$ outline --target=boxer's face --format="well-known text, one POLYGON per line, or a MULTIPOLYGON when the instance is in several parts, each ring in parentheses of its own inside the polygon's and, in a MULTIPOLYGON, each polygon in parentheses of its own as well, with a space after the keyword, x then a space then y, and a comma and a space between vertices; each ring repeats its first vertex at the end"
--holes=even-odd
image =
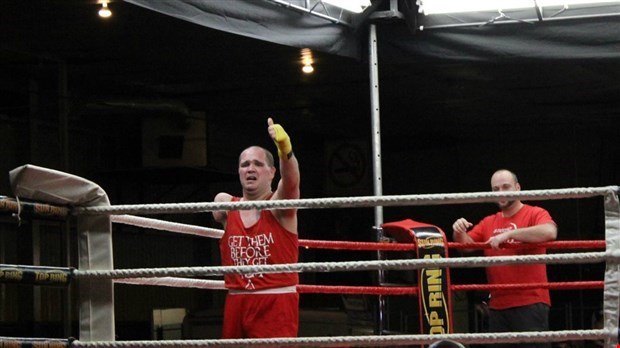
POLYGON ((242 152, 239 159, 239 166, 238 171, 241 185, 244 190, 249 193, 261 193, 265 191, 271 190, 271 184, 275 174, 276 169, 268 163, 264 149, 257 147, 250 147, 242 152))

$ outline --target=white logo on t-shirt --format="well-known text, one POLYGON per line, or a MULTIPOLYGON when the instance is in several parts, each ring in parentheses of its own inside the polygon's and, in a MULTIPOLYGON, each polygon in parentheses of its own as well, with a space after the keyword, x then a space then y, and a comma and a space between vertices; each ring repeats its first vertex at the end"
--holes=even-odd
MULTIPOLYGON (((252 265, 266 265, 268 260, 271 255, 270 248, 274 241, 271 231, 270 233, 253 236, 232 236, 228 238, 228 243, 230 250, 230 256, 234 266, 252 265)), ((244 274, 243 277, 249 281, 246 285, 246 289, 255 289, 251 279, 255 277, 263 277, 262 273, 258 274, 244 274)))
MULTIPOLYGON (((515 230, 518 228, 516 224, 511 222, 508 227, 502 228, 497 228, 494 230, 493 231, 492 235, 496 235, 515 230)), ((515 241, 514 239, 510 239, 505 242, 507 243, 514 243, 515 241)))

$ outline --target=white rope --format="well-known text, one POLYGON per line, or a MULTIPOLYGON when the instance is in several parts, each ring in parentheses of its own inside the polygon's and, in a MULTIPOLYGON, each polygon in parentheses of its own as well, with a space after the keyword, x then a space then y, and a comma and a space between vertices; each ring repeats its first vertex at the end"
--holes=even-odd
POLYGON ((618 186, 607 186, 594 188, 576 188, 545 190, 531 190, 507 192, 484 192, 448 194, 399 195, 325 198, 310 199, 227 202, 181 203, 156 204, 75 207, 73 213, 78 215, 129 214, 195 213, 222 210, 276 209, 297 208, 335 208, 358 207, 393 206, 407 206, 477 203, 494 202, 505 199, 541 200, 587 198, 606 195, 618 191, 618 186))
POLYGON ((161 220, 129 215, 111 215, 111 221, 113 222, 153 229, 192 235, 215 238, 222 238, 224 231, 220 229, 210 228, 161 220))
POLYGON ((113 270, 75 270, 74 275, 79 278, 88 278, 111 279, 144 277, 148 278, 170 276, 190 277, 195 276, 210 276, 230 274, 286 273, 313 272, 327 272, 381 270, 403 270, 439 267, 464 268, 484 267, 511 264, 540 264, 545 263, 554 264, 596 263, 610 260, 616 262, 620 257, 619 253, 595 252, 588 253, 525 255, 489 257, 474 257, 427 259, 382 260, 338 262, 322 262, 287 264, 231 266, 193 267, 159 268, 125 269, 113 270))
POLYGON ((105 348, 120 347, 124 348, 153 347, 245 347, 253 346, 276 347, 293 345, 297 347, 371 347, 387 346, 391 347, 398 346, 424 344, 447 339, 466 344, 477 343, 481 344, 500 343, 547 342, 557 342, 604 339, 613 335, 617 335, 617 331, 601 329, 602 330, 577 330, 534 332, 497 333, 479 333, 420 335, 357 336, 311 337, 285 338, 250 339, 167 340, 163 341, 129 341, 107 342, 99 341, 83 342, 78 340, 71 343, 74 348, 105 348))
MULTIPOLYGON (((578 263, 590 263, 608 261, 618 262, 619 256, 617 252, 598 252, 592 253, 469 258, 418 260, 390 260, 269 265, 220 267, 194 267, 118 270, 75 271, 76 277, 91 278, 113 278, 142 277, 134 280, 123 279, 116 282, 134 284, 165 285, 206 288, 207 284, 197 279, 171 278, 149 278, 173 275, 189 276, 258 273, 275 273, 308 271, 325 272, 388 269, 415 269, 433 267, 485 267, 515 263, 524 264, 547 263, 555 264, 578 263)), ((167 204, 76 208, 76 214, 100 214, 138 211, 147 214, 197 212, 220 210, 304 208, 350 207, 405 205, 422 205, 490 202, 508 198, 538 200, 593 197, 618 192, 618 186, 597 188, 454 194, 414 195, 293 200, 167 204)), ((242 340, 204 340, 180 341, 86 342, 82 347, 145 347, 149 346, 176 347, 219 346, 223 347, 296 345, 300 346, 392 346, 418 344, 425 344, 442 339, 450 339, 464 343, 502 343, 549 342, 617 337, 618 330, 607 327, 601 330, 546 332, 428 335, 343 337, 281 338, 242 340)), ((139 217, 123 216, 111 220, 144 227, 169 230, 186 233, 196 226, 173 223, 139 217)), ((79 347, 82 342, 76 341, 72 345, 79 347)), ((204 235, 201 227, 199 232, 190 234, 204 235)))
POLYGON ((220 280, 193 279, 173 277, 162 277, 160 278, 144 278, 122 279, 115 279, 114 282, 116 283, 134 285, 142 285, 161 286, 185 288, 212 289, 215 290, 222 290, 226 289, 225 286, 224 281, 220 280))
MULTIPOLYGON (((117 282, 135 284, 151 283, 155 285, 191 283, 195 281, 194 286, 179 285, 185 287, 198 287, 207 286, 198 279, 168 278, 149 279, 155 277, 176 275, 181 276, 206 276, 230 274, 299 272, 306 271, 325 272, 388 269, 415 269, 435 267, 485 267, 509 264, 534 264, 545 263, 556 264, 610 262, 619 262, 620 252, 594 252, 592 253, 514 256, 500 257, 469 257, 452 259, 390 260, 265 265, 253 266, 157 268, 149 269, 75 271, 76 278, 117 278, 142 277, 134 280, 123 279, 117 282)), ((220 210, 311 208, 419 205, 492 202, 504 199, 543 200, 552 199, 585 198, 612 194, 618 191, 617 185, 608 187, 506 192, 493 192, 454 194, 413 195, 264 201, 224 202, 113 206, 103 207, 77 207, 75 214, 114 214, 134 212, 146 214, 201 212, 220 210)), ((394 346, 430 343, 437 340, 448 339, 467 344, 542 342, 559 342, 575 340, 617 339, 618 329, 607 326, 601 330, 590 330, 465 334, 370 336, 354 337, 350 336, 328 337, 212 340, 92 342, 73 341, 72 346, 79 347, 233 347, 295 345, 299 347, 333 347, 394 346)), ((126 218, 143 227, 164 229, 160 221, 146 218, 126 218), (141 224, 151 224, 158 227, 145 226, 141 224)), ((165 230, 178 229, 182 233, 186 233, 188 225, 179 224, 165 230)), ((163 225, 174 224, 163 221, 163 225)))

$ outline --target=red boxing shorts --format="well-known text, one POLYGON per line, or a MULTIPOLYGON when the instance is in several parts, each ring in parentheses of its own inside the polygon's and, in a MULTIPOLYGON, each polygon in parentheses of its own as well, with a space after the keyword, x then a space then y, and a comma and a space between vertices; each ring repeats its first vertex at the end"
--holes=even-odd
POLYGON ((298 333, 299 311, 299 294, 295 292, 290 293, 268 294, 227 294, 225 303, 222 333, 222 339, 237 338, 266 338, 289 337, 297 337, 298 333))

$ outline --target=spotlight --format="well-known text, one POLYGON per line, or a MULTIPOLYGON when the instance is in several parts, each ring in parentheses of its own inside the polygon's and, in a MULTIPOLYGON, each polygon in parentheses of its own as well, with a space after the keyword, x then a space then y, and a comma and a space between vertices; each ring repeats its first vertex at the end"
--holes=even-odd
POLYGON ((108 7, 108 2, 105 0, 103 1, 102 2, 102 7, 99 11, 98 13, 100 17, 105 18, 109 18, 112 14, 111 10, 108 7))
POLYGON ((308 48, 302 48, 300 52, 301 57, 302 71, 307 74, 313 73, 314 69, 312 65, 314 62, 313 56, 312 55, 312 51, 308 48))
POLYGON ((307 74, 309 74, 313 72, 314 70, 313 66, 311 64, 307 64, 302 67, 302 71, 307 74))

